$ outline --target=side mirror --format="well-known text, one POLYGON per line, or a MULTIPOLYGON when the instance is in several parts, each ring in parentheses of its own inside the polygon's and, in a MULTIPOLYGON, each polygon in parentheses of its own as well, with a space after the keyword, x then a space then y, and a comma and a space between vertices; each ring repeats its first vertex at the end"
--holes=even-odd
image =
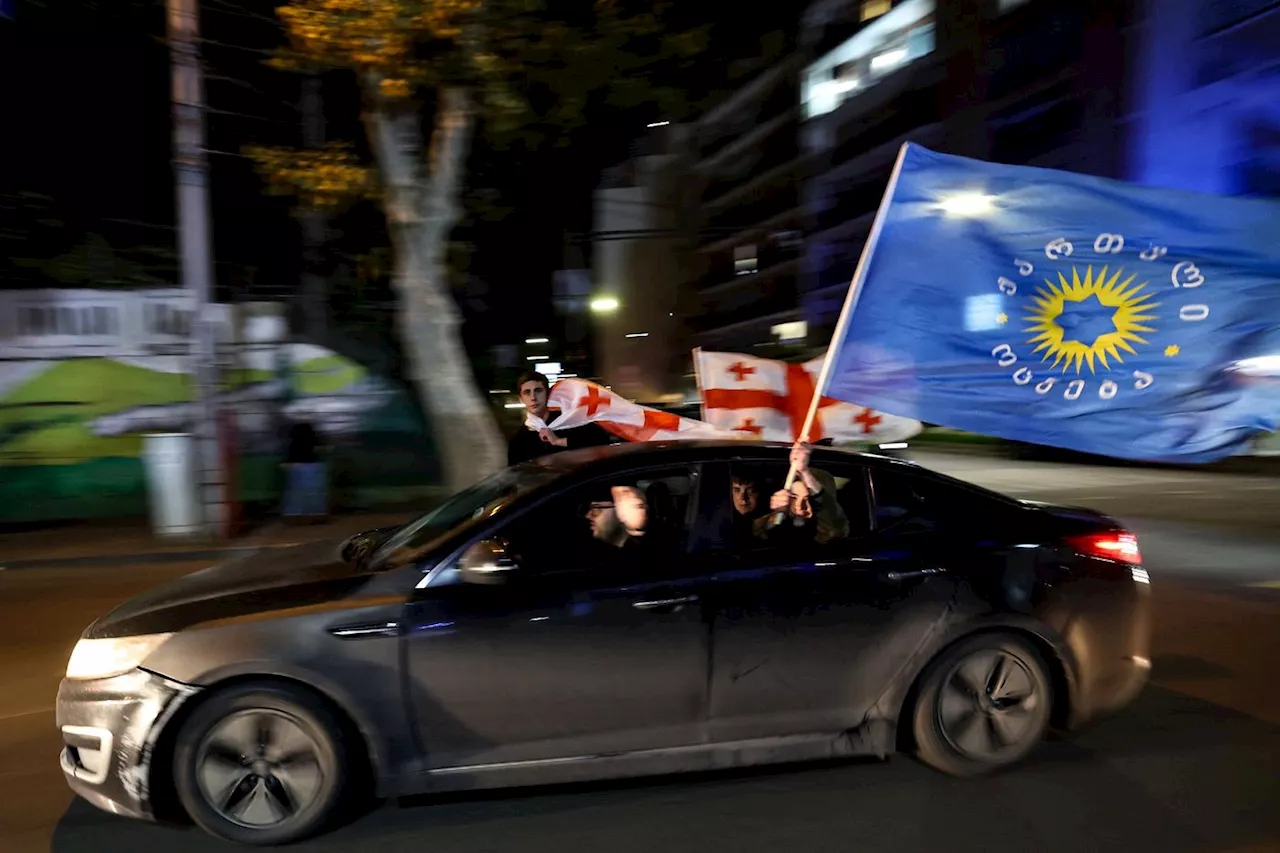
POLYGON ((482 585, 504 585, 519 567, 517 561, 510 555, 506 543, 498 539, 485 539, 469 547, 463 554, 458 563, 458 572, 464 583, 482 585))
POLYGON ((401 528, 393 526, 373 529, 358 533, 346 540, 341 549, 341 558, 345 563, 362 565, 376 550, 401 528))

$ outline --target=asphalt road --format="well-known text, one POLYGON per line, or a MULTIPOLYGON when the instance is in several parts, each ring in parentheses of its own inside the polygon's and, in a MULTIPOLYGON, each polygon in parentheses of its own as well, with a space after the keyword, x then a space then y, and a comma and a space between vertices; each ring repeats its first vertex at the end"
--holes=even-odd
MULTIPOLYGON (((427 848, 451 852, 568 850, 630 851, 923 851, 1214 851, 1220 853, 1280 850, 1280 532, 1271 532, 1280 485, 1246 478, 930 456, 921 462, 1012 493, 1098 507, 1128 522, 1137 530, 1152 577, 1156 611, 1153 683, 1127 713, 1065 741, 1047 743, 1028 765, 996 778, 962 781, 941 777, 908 759, 486 795, 390 804, 336 833, 296 847, 297 851, 365 851, 427 848)), ((191 564, 0 572, 0 755, 0 852, 112 853, 137 850, 216 851, 231 849, 192 830, 161 828, 115 818, 74 800, 61 781, 50 705, 67 655, 82 626, 117 601, 166 577, 200 568, 191 564)))

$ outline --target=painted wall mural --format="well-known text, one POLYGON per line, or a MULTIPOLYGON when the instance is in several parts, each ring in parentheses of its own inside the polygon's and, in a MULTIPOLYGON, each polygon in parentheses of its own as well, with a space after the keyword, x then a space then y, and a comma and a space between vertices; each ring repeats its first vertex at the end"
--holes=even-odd
MULTIPOLYGON (((185 354, 192 302, 180 289, 145 291, 48 290, 0 293, 0 523, 140 514, 147 510, 141 456, 144 432, 187 430, 193 414, 191 365, 185 354)), ((219 401, 235 415, 241 468, 241 498, 246 501, 272 503, 278 494, 277 466, 287 425, 293 421, 308 420, 334 449, 336 475, 355 503, 374 501, 379 490, 412 489, 438 480, 427 431, 415 403, 403 389, 328 349, 289 342, 278 304, 216 307, 223 381, 219 401)))

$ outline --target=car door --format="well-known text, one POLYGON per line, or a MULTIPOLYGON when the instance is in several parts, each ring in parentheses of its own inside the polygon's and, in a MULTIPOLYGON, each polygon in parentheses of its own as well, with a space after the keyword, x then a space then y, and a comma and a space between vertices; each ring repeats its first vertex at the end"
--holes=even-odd
MULTIPOLYGON (((780 545, 753 538, 724 543, 716 557, 713 581, 705 596, 713 615, 713 654, 710 704, 712 741, 728 742, 785 735, 846 731, 859 725, 891 679, 902 669, 949 605, 955 587, 935 549, 875 530, 870 504, 870 482, 863 466, 815 455, 813 466, 830 472, 838 487, 839 504, 848 524, 847 534, 823 544, 799 545, 793 541, 780 545)), ((765 482, 759 501, 767 506, 768 492, 784 478, 787 464, 780 460, 772 466, 755 466, 750 475, 765 482)), ((704 488, 729 494, 729 470, 707 471, 704 488)))
POLYGON ((410 630, 406 642, 408 685, 429 767, 437 768, 535 761, 693 745, 705 741, 709 630, 699 602, 700 571, 686 558, 688 509, 697 487, 697 470, 689 467, 631 472, 626 477, 647 495, 651 535, 668 525, 655 550, 637 560, 591 539, 585 508, 605 482, 590 483, 553 497, 485 535, 504 539, 520 564, 505 584, 490 586, 461 583, 456 572, 440 571, 409 605, 410 630))

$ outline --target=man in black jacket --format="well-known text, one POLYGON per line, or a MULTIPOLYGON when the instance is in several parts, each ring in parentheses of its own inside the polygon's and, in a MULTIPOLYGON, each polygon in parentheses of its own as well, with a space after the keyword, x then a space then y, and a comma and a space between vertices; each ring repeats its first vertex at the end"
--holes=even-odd
MULTIPOLYGON (((548 429, 535 431, 523 424, 510 439, 508 450, 508 464, 513 465, 563 450, 604 445, 613 443, 613 436, 593 422, 574 429, 555 431, 548 429)), ((548 408, 549 382, 544 374, 528 370, 520 376, 517 383, 518 393, 527 413, 536 416, 545 423, 550 421, 552 410, 548 408)))

